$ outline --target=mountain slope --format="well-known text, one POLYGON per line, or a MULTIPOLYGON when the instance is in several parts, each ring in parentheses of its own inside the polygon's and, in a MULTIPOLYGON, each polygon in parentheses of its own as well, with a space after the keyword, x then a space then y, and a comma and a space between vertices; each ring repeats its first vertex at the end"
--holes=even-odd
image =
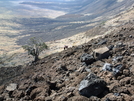
POLYGON ((68 14, 85 14, 90 13, 94 15, 98 14, 98 16, 108 12, 112 14, 112 12, 115 16, 115 14, 126 9, 131 6, 134 2, 133 0, 126 0, 128 1, 122 0, 102 0, 104 1, 98 0, 87 0, 79 1, 81 0, 67 1, 53 1, 53 0, 48 2, 48 1, 41 2, 31 1, 33 2, 29 1, 20 3, 23 5, 30 5, 34 7, 36 7, 48 9, 60 11, 66 12, 68 14))
MULTIPOLYGON (((25 67, 18 67, 0 68, 0 84, 1 82, 0 91, 0 98, 6 101, 13 100, 17 101, 22 100, 31 101, 29 100, 38 101, 93 101, 103 101, 108 100, 113 101, 117 100, 124 101, 132 101, 134 98, 133 94, 134 84, 134 47, 133 41, 134 37, 133 32, 134 34, 134 20, 128 23, 119 27, 115 30, 105 36, 92 40, 82 45, 70 48, 59 53, 56 53, 46 57, 36 63, 30 65, 25 67), (107 84, 107 88, 103 90, 103 91, 100 95, 92 96, 88 98, 80 95, 78 90, 80 85, 81 80, 83 80, 89 73, 90 71, 95 75, 104 80, 107 84), (109 47, 114 46, 114 48, 109 48, 112 50, 109 50, 110 54, 108 58, 96 60, 89 65, 85 65, 81 60, 81 56, 85 53, 92 55, 92 50, 104 47, 105 46, 109 47), (103 67, 105 63, 109 63, 113 65, 113 67, 119 66, 123 67, 121 68, 116 76, 109 71, 110 70, 103 71, 103 67)), ((95 92, 99 86, 95 85, 95 92)))
MULTIPOLYGON (((53 20, 48 18, 48 22, 49 21, 46 25, 46 18, 38 18, 30 19, 18 20, 20 21, 19 23, 26 28, 24 32, 21 33, 31 33, 29 37, 25 37, 19 40, 18 43, 20 44, 24 44, 24 41, 22 40, 26 40, 30 37, 41 37, 46 41, 50 41, 64 38, 69 37, 78 33, 83 32, 93 27, 101 22, 105 21, 110 18, 114 17, 114 16, 122 11, 126 10, 132 7, 132 5, 134 2, 133 0, 129 0, 126 2, 127 1, 118 2, 115 0, 110 1, 108 0, 102 0, 104 1, 98 0, 85 0, 81 1, 77 0, 76 1, 64 2, 58 1, 60 2, 49 1, 51 2, 42 2, 44 3, 38 2, 23 2, 20 4, 25 5, 29 5, 33 7, 37 7, 43 9, 49 9, 53 10, 66 12, 66 14, 58 17, 53 20), (31 25, 29 22, 33 22, 34 24, 35 25, 31 25), (34 31, 30 31, 29 29, 34 29, 34 31), (42 19, 42 21, 40 24, 40 20, 42 19), (37 33, 38 31, 38 35, 37 33)), ((55 13, 52 14, 52 15, 53 16, 55 13)))
POLYGON ((1 42, 2 40, 0 53, 7 52, 23 52, 21 46, 22 45, 26 44, 26 40, 27 40, 32 37, 41 37, 45 42, 57 40, 69 37, 76 34, 85 32, 86 31, 101 23, 103 23, 107 20, 111 18, 122 11, 125 11, 134 4, 134 0, 126 0, 128 1, 122 0, 102 0, 70 0, 31 0, 5 0, 7 1, 2 0, 1 2, 0 0, 0 22, 1 20, 0 28, 0 32, 1 32, 0 36, 1 42), (6 40, 10 40, 10 42, 8 41, 6 40), (116 2, 119 1, 121 2, 116 2))

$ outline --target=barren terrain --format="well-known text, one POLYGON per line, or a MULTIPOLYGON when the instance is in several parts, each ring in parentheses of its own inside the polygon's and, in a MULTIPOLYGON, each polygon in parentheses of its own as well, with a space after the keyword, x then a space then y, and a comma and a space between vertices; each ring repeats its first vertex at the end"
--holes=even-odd
MULTIPOLYGON (((118 30, 118 27, 123 25, 129 23, 134 20, 134 10, 133 8, 129 10, 120 14, 109 20, 101 23, 100 25, 95 27, 96 28, 91 29, 88 31, 80 33, 76 33, 78 34, 76 35, 59 40, 55 40, 47 42, 46 41, 47 45, 48 43, 49 49, 43 52, 40 56, 41 58, 45 56, 49 55, 53 53, 60 52, 64 50, 64 46, 67 45, 69 47, 80 45, 84 43, 86 43, 92 39, 102 36, 103 36, 113 31, 118 30)), ((4 20, 2 24, 1 22, 1 26, 5 25, 5 23, 8 27, 7 28, 3 27, 1 27, 1 29, 3 32, 1 35, 1 42, 3 43, 0 43, 1 45, 1 54, 3 54, 3 52, 6 52, 10 54, 16 53, 20 53, 15 58, 13 62, 17 65, 19 65, 23 63, 27 63, 32 60, 32 57, 30 57, 30 60, 26 53, 21 47, 21 45, 19 45, 15 42, 22 38, 28 36, 26 37, 30 36, 29 34, 25 35, 22 34, 22 29, 18 30, 17 31, 12 29, 12 32, 11 29, 11 25, 13 25, 15 27, 21 27, 21 25, 19 24, 14 24, 11 22, 6 23, 4 20), (12 35, 16 35, 15 37, 9 37, 12 35), (18 34, 20 35, 18 37, 17 33, 18 34), (2 30, 6 30, 5 32, 2 30), (9 32, 11 33, 8 33, 9 32), (17 64, 16 63, 17 61, 17 64)), ((57 28, 60 29, 60 27, 57 28)), ((65 27, 64 25, 63 27, 65 27)))
MULTIPOLYGON (((67 28, 71 28, 69 24, 63 24, 64 26, 57 24, 57 21, 44 18, 33 18, 13 19, 8 20, 7 18, 1 20, 0 28, 1 32, 0 36, 1 44, 1 52, 8 52, 11 54, 19 52, 22 54, 16 54, 12 61, 10 61, 10 65, 13 61, 17 66, 6 65, 6 67, 0 67, 0 101, 134 101, 134 8, 132 8, 119 14, 115 16, 110 17, 111 19, 100 23, 96 26, 87 31, 82 31, 77 34, 73 36, 58 40, 53 40, 46 42, 50 48, 43 52, 39 57, 43 58, 36 62, 32 63, 32 57, 27 55, 21 48, 22 43, 33 34, 33 35, 37 36, 37 33, 41 33, 45 30, 42 21, 46 21, 45 24, 51 23, 53 32, 57 30, 67 28), (69 48, 63 50, 66 44, 69 48)), ((78 28, 83 28, 82 26, 86 26, 92 23, 88 23, 88 24, 76 27, 78 28)), ((104 17, 99 17, 93 20, 98 21, 104 17)), ((76 20, 76 26, 78 23, 82 24, 84 23, 76 20)), ((118 0, 118 2, 122 2, 122 0, 118 0)), ((50 35, 50 32, 45 35, 50 35)))
MULTIPOLYGON (((0 99, 3 101, 9 101, 13 100, 18 101, 22 100, 23 101, 117 101, 115 100, 124 101, 134 101, 134 25, 134 20, 129 21, 129 22, 116 27, 116 29, 112 31, 110 30, 107 34, 78 46, 71 47, 61 52, 53 54, 47 56, 35 63, 33 63, 24 67, 23 66, 13 67, 6 67, 0 68, 0 99), (98 51, 99 54, 95 56, 92 52, 98 51), (81 88, 85 87, 82 93, 81 88), (83 80, 89 80, 88 82, 86 81, 80 82, 83 80), (88 91, 92 91, 88 93, 90 95, 86 95, 88 91), (105 53, 108 52, 107 56, 105 53)), ((92 33, 94 33, 94 29, 103 31, 106 27, 102 26, 100 27, 96 27, 92 29, 92 33)), ((87 34, 88 36, 88 31, 87 34)))
MULTIPOLYGON (((41 37, 46 43, 47 41, 50 46, 50 50, 54 47, 53 42, 57 41, 56 46, 59 42, 59 48, 64 46, 65 44, 69 44, 69 46, 79 45, 78 44, 79 38, 80 36, 83 40, 80 44, 84 43, 86 39, 88 41, 87 37, 84 33, 95 26, 101 24, 99 23, 104 24, 107 20, 112 18, 120 12, 132 9, 133 4, 133 0, 129 0, 128 2, 121 0, 117 1, 120 3, 115 2, 116 0, 113 2, 109 4, 106 0, 97 2, 93 1, 91 3, 87 0, 81 2, 82 6, 78 6, 79 2, 54 3, 52 2, 47 3, 43 2, 44 3, 38 2, 31 2, 17 1, 19 2, 14 1, 10 2, 10 0, 6 1, 1 1, 0 14, 0 22, 1 20, 0 27, 0 54, 7 53, 22 53, 23 51, 20 45, 24 45, 29 38, 34 37, 41 37), (93 11, 89 8, 93 7, 91 6, 95 7, 93 11), (67 41, 71 38, 72 42, 67 41), (97 13, 101 11, 103 11, 103 12, 99 13, 97 13), (74 35, 77 35, 73 37, 70 37, 74 35), (65 40, 62 38, 67 38, 65 40), (9 5, 9 4, 13 4, 14 5, 9 5), (63 39, 63 40, 60 41, 60 39, 63 39), (70 7, 70 5, 74 5, 70 7), (106 9, 104 11, 102 9, 106 9), (96 8, 99 7, 100 9, 96 8), (109 5, 109 7, 106 6, 109 5), (107 9, 104 8, 107 7, 107 9), (56 9, 55 11, 53 10, 56 9), (83 33, 81 34, 78 33, 83 33), (78 35, 75 34, 80 34, 78 35), (79 37, 77 38, 74 37, 79 37)), ((113 20, 118 20, 122 22, 121 19, 128 20, 128 16, 133 18, 133 16, 132 12, 128 11, 130 15, 126 14, 126 18, 117 18, 113 20)), ((114 21, 112 21, 113 24, 109 25, 111 22, 107 22, 106 26, 112 26, 117 24, 121 24, 114 21)), ((56 48, 53 53, 62 50, 62 48, 60 49, 56 48)), ((98 34, 97 32, 93 37, 98 34)), ((124 14, 123 17, 125 16, 124 14)))

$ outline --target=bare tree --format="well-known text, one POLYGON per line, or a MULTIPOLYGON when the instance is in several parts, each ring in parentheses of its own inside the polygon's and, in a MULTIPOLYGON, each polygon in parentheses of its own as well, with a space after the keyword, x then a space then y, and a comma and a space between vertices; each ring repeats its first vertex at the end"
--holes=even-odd
POLYGON ((23 49, 27 51, 28 51, 28 55, 32 55, 34 58, 34 62, 38 61, 39 59, 39 54, 46 49, 48 49, 48 46, 44 43, 46 42, 44 42, 40 39, 38 39, 34 37, 32 38, 30 38, 27 43, 26 45, 22 46, 23 49))

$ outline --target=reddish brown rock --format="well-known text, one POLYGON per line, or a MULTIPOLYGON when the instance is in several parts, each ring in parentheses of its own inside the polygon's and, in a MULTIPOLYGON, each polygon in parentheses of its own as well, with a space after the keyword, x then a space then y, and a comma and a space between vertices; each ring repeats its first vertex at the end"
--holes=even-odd
POLYGON ((70 98, 66 101, 92 101, 90 99, 83 96, 75 96, 70 98))
POLYGON ((63 95, 61 95, 61 96, 57 98, 58 99, 54 101, 67 101, 67 97, 63 95))
POLYGON ((116 92, 116 90, 119 86, 120 88, 120 85, 118 81, 119 80, 114 80, 111 82, 112 84, 108 86, 108 87, 111 93, 112 92, 116 92))
POLYGON ((112 94, 114 93, 110 93, 106 95, 102 100, 103 101, 107 100, 106 101, 108 100, 109 101, 124 101, 124 98, 123 97, 119 95, 119 96, 112 94))
POLYGON ((31 99, 37 99, 38 97, 41 98, 42 100, 41 96, 42 98, 42 95, 44 99, 45 96, 49 96, 50 95, 50 91, 49 87, 40 87, 36 88, 32 91, 30 95, 31 99), (39 97, 39 96, 40 96, 40 97, 39 97))
POLYGON ((121 96, 123 96, 124 101, 133 101, 134 100, 131 96, 127 94, 121 93, 121 96))
POLYGON ((131 77, 126 77, 124 78, 119 81, 120 85, 124 86, 125 85, 130 83, 131 77))
POLYGON ((130 68, 130 72, 134 75, 134 65, 130 68))
POLYGON ((0 94, 2 94, 4 90, 5 86, 3 85, 1 86, 0 87, 0 94))
POLYGON ((130 70, 128 69, 124 69, 123 72, 124 75, 126 76, 130 75, 130 70))
POLYGON ((21 98, 25 96, 25 93, 22 91, 17 91, 17 90, 13 92, 12 96, 14 96, 16 98, 21 98))

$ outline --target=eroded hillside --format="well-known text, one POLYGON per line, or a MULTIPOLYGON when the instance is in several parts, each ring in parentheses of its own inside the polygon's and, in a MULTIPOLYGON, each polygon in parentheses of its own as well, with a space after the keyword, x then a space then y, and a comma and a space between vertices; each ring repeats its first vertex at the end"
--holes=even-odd
MULTIPOLYGON (((119 14, 113 18, 107 21, 101 23, 100 25, 93 28, 85 32, 80 33, 70 37, 68 37, 64 39, 59 40, 55 40, 48 42, 47 43, 49 47, 49 49, 42 53, 40 56, 42 58, 45 56, 50 55, 50 54, 63 51, 65 49, 63 48, 66 44, 69 47, 80 45, 86 43, 92 39, 100 37, 112 32, 113 31, 118 31, 118 28, 128 23, 129 23, 133 22, 134 18, 134 10, 133 8, 131 9, 126 11, 119 14), (80 40, 82 41, 79 41, 80 40)), ((1 38, 0 36, 2 43, 1 43, 1 48, 0 52, 2 53, 4 52, 8 52, 12 54, 14 53, 20 53, 16 55, 13 60, 12 63, 16 65, 21 65, 29 62, 32 61, 32 57, 29 57, 26 52, 22 49, 20 45, 16 44, 16 41, 22 38, 27 36, 27 39, 30 34, 35 34, 35 35, 41 30, 39 29, 43 29, 45 27, 41 27, 43 25, 39 25, 41 26, 37 28, 36 28, 35 24, 38 22, 39 24, 39 19, 34 22, 33 21, 30 25, 27 23, 24 24, 28 24, 27 26, 33 25, 34 29, 30 29, 30 27, 25 28, 30 31, 28 32, 25 31, 27 30, 23 30, 22 31, 23 27, 20 23, 20 20, 15 19, 18 23, 11 24, 14 22, 12 21, 5 22, 7 21, 5 20, 3 20, 1 24, 1 38), (6 24, 8 27, 3 26, 6 24), (38 29, 37 33, 36 30, 37 29, 38 29), (2 34, 3 29, 4 31, 2 34), (13 25, 14 27, 11 26, 13 25), (15 30, 16 29, 18 30, 15 30), (5 36, 6 35, 8 36, 5 36)), ((58 31, 59 28, 59 30, 64 27, 66 28, 66 26, 61 26, 63 27, 56 27, 58 31)), ((43 19, 40 19, 41 24, 42 23, 43 19)), ((49 21, 50 20, 47 20, 48 22, 45 23, 49 23, 49 21)), ((25 41, 26 44, 26 39, 22 41, 25 41)), ((89 24, 89 26, 91 25, 93 24, 89 24)), ((32 18, 31 22, 33 20, 32 18)), ((25 22, 28 20, 24 21, 25 22)), ((9 64, 11 65, 10 62, 9 64)), ((24 18, 23 20, 25 20, 24 18)), ((29 21, 30 23, 30 20, 29 21)))
MULTIPOLYGON (((132 9, 133 5, 133 0, 128 0, 127 2, 124 0, 114 0, 110 1, 106 0, 103 1, 99 0, 87 0, 79 1, 81 0, 71 1, 61 2, 61 0, 57 2, 54 2, 54 0, 44 2, 41 0, 38 3, 37 0, 32 1, 26 1, 28 2, 17 0, 10 0, 6 1, 1 1, 0 14, 0 22, 1 20, 0 27, 0 42, 1 40, 0 46, 1 44, 0 54, 3 54, 3 52, 11 53, 22 53, 23 51, 20 45, 24 45, 26 41, 27 40, 32 37, 42 37, 45 42, 48 41, 54 41, 59 39, 66 38, 79 33, 82 33, 99 24, 102 23, 106 22, 107 19, 111 19, 112 18, 117 14, 123 11, 127 10, 132 9), (59 12, 62 11, 63 13, 59 12), (56 9, 56 11, 53 10, 56 9)), ((77 43, 71 43, 71 45, 75 44, 77 43)), ((85 35, 80 35, 83 36, 85 35)), ((54 42, 49 42, 52 43, 54 42)))
POLYGON ((0 78, 1 82, 0 91, 0 97, 3 101, 7 101, 11 100, 20 101, 20 100, 25 101, 113 101, 117 100, 122 101, 133 101, 134 99, 134 41, 134 30, 133 21, 130 22, 118 27, 118 29, 112 31, 108 34, 103 36, 96 39, 92 39, 92 40, 84 44, 70 48, 58 53, 53 54, 42 59, 36 63, 30 65, 25 67, 20 67, 0 68, 0 78), (92 81, 87 85, 82 83, 85 89, 81 93, 80 83, 84 78, 87 80, 92 81), (90 92, 87 96, 85 90, 88 92, 88 90, 94 92, 90 92), (97 52, 99 55, 93 55, 93 52, 97 52), (87 74, 89 77, 86 79, 87 74), (107 53, 109 54, 104 54, 107 53), (86 96, 81 96, 84 95, 86 96))

